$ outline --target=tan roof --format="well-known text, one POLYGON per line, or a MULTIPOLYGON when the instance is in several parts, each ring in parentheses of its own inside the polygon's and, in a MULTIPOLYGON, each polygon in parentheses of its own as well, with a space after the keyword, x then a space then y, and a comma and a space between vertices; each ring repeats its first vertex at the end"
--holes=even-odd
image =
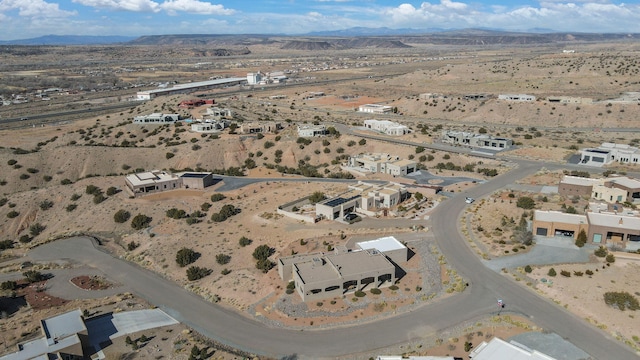
POLYGON ((625 187, 633 189, 640 188, 640 182, 639 180, 627 177, 616 177, 608 179, 608 180, 625 187))
POLYGON ((591 186, 596 185, 601 183, 603 181, 600 179, 594 179, 581 177, 571 176, 564 176, 560 183, 565 184, 575 185, 586 186, 591 186))
POLYGON ((310 283, 329 280, 336 280, 342 277, 348 277, 353 275, 369 273, 373 271, 394 269, 394 265, 381 253, 376 251, 363 251, 365 250, 334 254, 329 254, 322 257, 316 257, 317 261, 312 261, 293 264, 303 283, 310 283))
POLYGON ((573 214, 569 214, 557 211, 548 211, 536 210, 534 215, 534 219, 538 221, 551 222, 558 222, 572 224, 587 224, 587 218, 585 215, 573 214))

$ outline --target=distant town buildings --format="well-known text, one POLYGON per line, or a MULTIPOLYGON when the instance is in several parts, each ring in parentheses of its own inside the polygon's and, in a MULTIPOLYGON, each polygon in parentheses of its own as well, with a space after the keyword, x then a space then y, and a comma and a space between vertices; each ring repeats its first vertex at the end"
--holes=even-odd
POLYGON ((242 78, 223 78, 225 79, 220 79, 197 82, 173 85, 173 87, 162 88, 137 92, 136 97, 137 100, 150 100, 160 96, 191 93, 192 92, 211 89, 228 86, 243 84, 248 79, 242 78))
POLYGON ((155 113, 150 114, 138 116, 134 117, 133 124, 149 125, 153 125, 158 124, 158 125, 167 124, 172 124, 182 119, 179 114, 171 114, 155 113))
POLYGON ((604 143, 596 148, 585 148, 580 151, 580 164, 584 165, 601 167, 601 166, 613 163, 614 161, 623 164, 629 164, 636 165, 640 160, 640 149, 626 144, 604 143))
POLYGON ((338 247, 331 253, 316 253, 283 257, 278 260, 278 273, 283 281, 294 281, 296 291, 303 301, 312 301, 336 297, 340 297, 349 292, 360 291, 367 287, 376 288, 392 285, 395 281, 396 264, 406 263, 408 256, 408 249, 394 237, 387 237, 374 240, 356 243, 355 249, 348 249, 343 246, 338 247))
POLYGON ((205 118, 216 119, 221 119, 223 118, 230 119, 234 116, 232 110, 224 108, 224 109, 216 107, 211 107, 206 109, 204 116, 205 118))
POLYGON ((302 125, 298 125, 298 136, 301 137, 315 137, 324 136, 328 133, 327 132, 326 126, 322 124, 316 125, 300 124, 302 125))
POLYGON ((382 133, 387 135, 391 135, 398 136, 407 134, 412 131, 406 126, 395 122, 384 120, 378 120, 373 119, 369 120, 364 120, 364 128, 368 129, 382 133))
POLYGON ((468 132, 444 130, 441 134, 441 139, 443 143, 454 145, 461 145, 475 148, 479 148, 495 150, 503 150, 511 148, 514 142, 510 139, 483 134, 477 134, 468 132))
POLYGON ((282 83, 286 81, 288 77, 287 77, 283 71, 276 71, 264 74, 260 72, 248 73, 246 78, 249 85, 261 85, 282 83))
POLYGON ((402 176, 413 173, 417 170, 417 163, 411 160, 400 159, 399 157, 389 155, 391 154, 376 153, 378 154, 360 154, 350 157, 348 161, 347 166, 359 171, 375 173, 382 173, 397 176, 402 176))
POLYGON ((213 120, 215 121, 195 122, 191 124, 191 131, 199 133, 215 133, 223 131, 228 126, 228 122, 223 120, 213 120))
POLYGON ((593 103, 593 99, 589 98, 578 97, 560 96, 550 96, 546 98, 549 103, 575 104, 591 104, 593 103))
POLYGON ((497 96, 499 100, 515 101, 524 102, 532 102, 536 100, 536 97, 532 95, 522 94, 501 94, 497 96))
POLYGON ((390 106, 377 104, 365 104, 359 106, 358 111, 361 112, 383 114, 391 113, 394 109, 390 106))

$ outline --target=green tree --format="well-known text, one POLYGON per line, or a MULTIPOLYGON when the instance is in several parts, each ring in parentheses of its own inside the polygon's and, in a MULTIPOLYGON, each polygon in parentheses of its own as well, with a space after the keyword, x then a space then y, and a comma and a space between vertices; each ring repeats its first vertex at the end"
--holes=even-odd
POLYGON ((193 281, 198 280, 204 277, 205 277, 211 273, 211 270, 206 268, 195 266, 191 266, 186 270, 187 278, 189 281, 193 281))
POLYGON ((582 229, 579 233, 576 240, 575 245, 579 247, 582 247, 586 244, 587 240, 587 235, 584 229, 582 229))
POLYGON ((527 273, 531 273, 533 269, 532 268, 530 265, 526 265, 524 269, 525 272, 527 273))
POLYGON ((138 230, 148 227, 152 220, 152 218, 147 216, 143 214, 137 214, 132 220, 131 225, 133 229, 138 230))
POLYGON ((130 213, 127 211, 123 209, 119 209, 114 215, 114 221, 117 223, 123 223, 129 220, 130 216, 130 213))
POLYGON ((3 240, 1 241, 0 242, 0 251, 3 250, 14 248, 14 241, 12 240, 3 240))
POLYGON ((360 139, 358 143, 361 147, 362 146, 366 144, 366 139, 362 138, 364 139, 360 139))
POLYGON ((548 272, 548 276, 553 277, 555 277, 557 274, 554 268, 550 268, 548 272))
POLYGON ((219 193, 215 193, 211 195, 211 201, 213 202, 217 202, 225 199, 227 197, 224 195, 219 193))
POLYGON ((197 253, 193 250, 189 248, 183 247, 176 253, 176 262, 180 267, 184 267, 196 261, 199 255, 198 253, 197 253))
POLYGON ((425 148, 423 146, 419 146, 415 148, 415 152, 416 154, 421 153, 425 151, 425 148))
POLYGON ((45 280, 45 276, 41 273, 35 270, 29 270, 25 272, 24 271, 23 275, 28 282, 32 283, 41 281, 45 280))
POLYGON ((418 201, 423 201, 421 200, 425 197, 424 196, 422 193, 418 192, 417 192, 414 194, 414 198, 418 201))
POLYGON ((47 210, 53 207, 54 203, 51 201, 47 199, 48 200, 42 200, 44 201, 40 202, 39 206, 41 209, 42 210, 47 210))
POLYGON ((44 231, 46 227, 43 225, 39 223, 34 223, 29 227, 29 231, 31 235, 35 237, 44 231))
POLYGON ((107 195, 110 196, 114 195, 120 191, 117 188, 112 186, 113 187, 109 187, 106 192, 107 195))

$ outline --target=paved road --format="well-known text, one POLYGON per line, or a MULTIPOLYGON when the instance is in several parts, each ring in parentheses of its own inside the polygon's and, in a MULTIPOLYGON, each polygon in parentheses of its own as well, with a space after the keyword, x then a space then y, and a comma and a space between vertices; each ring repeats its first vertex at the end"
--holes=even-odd
POLYGON ((485 267, 467 245, 457 229, 457 219, 465 207, 464 196, 481 197, 539 169, 541 165, 531 162, 521 162, 519 169, 497 177, 441 204, 431 217, 431 230, 443 253, 461 275, 466 277, 471 285, 465 292, 383 321, 329 330, 302 331, 268 327, 234 312, 212 304, 151 272, 97 250, 87 238, 76 238, 47 244, 33 250, 29 255, 35 260, 47 260, 73 257, 77 260, 100 269, 111 279, 133 289, 135 293, 163 309, 173 317, 209 337, 246 351, 277 357, 295 355, 301 358, 317 358, 332 357, 385 347, 435 334, 440 330, 495 314, 497 297, 504 299, 508 310, 528 316, 537 324, 562 336, 597 359, 629 359, 637 357, 628 348, 569 312, 510 279, 485 267))

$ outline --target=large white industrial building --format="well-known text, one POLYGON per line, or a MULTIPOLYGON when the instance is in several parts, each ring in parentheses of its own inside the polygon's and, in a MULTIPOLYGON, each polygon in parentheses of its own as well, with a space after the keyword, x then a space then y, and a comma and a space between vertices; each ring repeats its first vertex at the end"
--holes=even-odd
POLYGON ((160 96, 190 93, 195 91, 206 90, 225 86, 238 85, 248 80, 245 78, 223 78, 225 79, 220 79, 197 82, 173 85, 173 87, 162 88, 137 92, 136 99, 141 101, 150 100, 156 97, 160 96))

